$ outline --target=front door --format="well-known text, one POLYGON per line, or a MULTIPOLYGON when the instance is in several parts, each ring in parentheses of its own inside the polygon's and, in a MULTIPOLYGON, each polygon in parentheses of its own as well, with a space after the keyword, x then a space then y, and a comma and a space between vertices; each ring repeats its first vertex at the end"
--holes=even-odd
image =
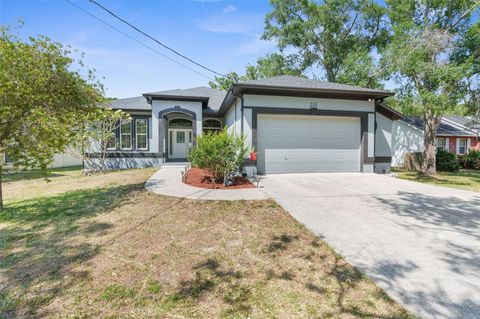
POLYGON ((190 149, 192 145, 192 136, 193 130, 189 129, 170 129, 169 132, 170 144, 171 148, 170 153, 170 158, 186 158, 190 149))

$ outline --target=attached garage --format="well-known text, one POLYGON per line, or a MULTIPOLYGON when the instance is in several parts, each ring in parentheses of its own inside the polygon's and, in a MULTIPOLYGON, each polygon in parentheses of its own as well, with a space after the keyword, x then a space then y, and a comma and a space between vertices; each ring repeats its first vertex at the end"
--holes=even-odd
POLYGON ((359 117, 343 117, 308 115, 286 115, 258 114, 257 133, 258 173, 262 174, 277 173, 324 172, 360 172, 361 121, 359 117))

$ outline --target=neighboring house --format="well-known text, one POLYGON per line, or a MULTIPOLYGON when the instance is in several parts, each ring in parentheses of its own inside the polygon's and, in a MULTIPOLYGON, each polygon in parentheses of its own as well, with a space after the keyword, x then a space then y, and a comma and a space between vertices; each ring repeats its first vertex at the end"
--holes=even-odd
POLYGON ((116 139, 112 146, 115 150, 110 156, 108 165, 113 168, 160 166, 167 161, 184 161, 197 136, 207 131, 218 130, 227 127, 230 132, 246 135, 246 145, 257 151, 258 163, 248 163, 247 172, 255 165, 260 173, 329 172, 382 172, 390 168, 392 122, 400 118, 400 114, 382 104, 383 99, 394 94, 388 91, 364 88, 290 76, 280 76, 236 83, 226 92, 204 87, 147 93, 137 97, 113 100, 110 107, 124 110, 132 116, 133 121, 122 124, 115 133, 116 139))
MULTIPOLYGON (((63 152, 65 153, 59 153, 55 154, 51 163, 48 167, 51 168, 60 168, 64 167, 81 166, 83 165, 83 161, 79 158, 74 156, 67 152, 63 152)), ((12 167, 12 164, 5 155, 3 161, 5 162, 6 166, 10 168, 12 167)))
MULTIPOLYGON (((436 133, 436 143, 437 147, 458 155, 466 155, 470 149, 475 148, 479 140, 480 127, 477 125, 471 125, 472 119, 467 117, 452 115, 444 115, 436 133)), ((423 118, 408 116, 393 124, 392 149, 392 167, 402 167, 405 154, 411 152, 422 152, 424 148, 424 123, 423 118)))

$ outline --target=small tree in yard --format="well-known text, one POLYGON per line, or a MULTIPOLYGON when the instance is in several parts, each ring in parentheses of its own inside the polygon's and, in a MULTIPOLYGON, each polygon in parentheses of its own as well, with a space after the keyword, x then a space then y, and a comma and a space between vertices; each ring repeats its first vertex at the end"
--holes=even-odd
POLYGON ((226 128, 220 132, 217 133, 211 132, 206 133, 196 138, 196 144, 189 154, 188 159, 192 164, 192 166, 207 170, 212 174, 216 182, 221 182, 227 174, 236 170, 243 165, 243 162, 248 153, 248 149, 244 146, 245 138, 244 136, 236 136, 228 132, 226 128))
MULTIPOLYGON (((103 101, 101 84, 96 81, 93 72, 88 69, 86 80, 78 72, 73 70, 75 60, 70 57, 71 51, 43 36, 35 38, 31 37, 25 42, 12 34, 8 28, 0 26, 0 160, 6 155, 15 167, 30 168, 39 168, 45 172, 55 153, 62 152, 71 141, 72 137, 82 126, 86 118, 90 117, 95 112, 97 104, 103 101)), ((3 209, 1 186, 2 165, 0 161, 0 210, 3 209)))
POLYGON ((115 110, 105 107, 99 107, 91 117, 86 121, 84 126, 74 135, 73 140, 69 147, 71 153, 75 156, 80 158, 85 162, 87 166, 95 171, 102 172, 108 170, 107 161, 108 157, 116 148, 117 139, 115 137, 115 130, 124 122, 130 122, 131 118, 129 114, 119 110, 115 110))

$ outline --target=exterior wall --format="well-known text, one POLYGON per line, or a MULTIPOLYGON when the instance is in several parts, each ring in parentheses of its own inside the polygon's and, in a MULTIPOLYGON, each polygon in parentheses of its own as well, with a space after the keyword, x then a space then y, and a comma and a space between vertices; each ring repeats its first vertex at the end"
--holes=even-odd
MULTIPOLYGON (((108 169, 128 169, 135 168, 156 167, 160 167, 163 163, 162 158, 138 158, 124 157, 122 158, 110 158, 106 161, 108 169)), ((88 165, 86 165, 87 170, 88 169, 88 165)))
POLYGON ((392 125, 392 160, 391 165, 394 167, 402 167, 404 163, 404 157, 406 153, 413 152, 419 152, 423 151, 424 143, 423 131, 409 125, 403 121, 399 120, 400 121, 394 121, 392 125))
MULTIPOLYGON (((454 137, 448 137, 449 143, 449 152, 456 154, 457 153, 456 148, 456 138, 454 137)), ((438 136, 436 137, 441 137, 439 136, 438 136)))
POLYGON ((244 96, 244 102, 245 106, 260 107, 291 108, 309 109, 314 108, 321 110, 349 111, 370 112, 374 112, 375 107, 374 102, 354 100, 341 100, 333 99, 311 98, 279 96, 261 95, 247 95, 244 96))
POLYGON ((160 112, 167 109, 171 109, 177 107, 196 113, 196 134, 199 135, 202 133, 202 123, 203 119, 202 114, 202 103, 200 102, 187 101, 163 100, 152 100, 152 136, 153 144, 150 150, 153 153, 166 153, 166 136, 164 136, 163 132, 160 132, 160 121, 163 120, 158 117, 160 112), (159 149, 159 145, 163 145, 163 149, 159 149), (161 143, 160 139, 162 139, 163 143, 161 143))
POLYGON ((392 129, 393 121, 390 119, 382 115, 383 114, 376 113, 376 124, 377 124, 375 140, 375 156, 386 157, 390 157, 392 154, 392 129))
POLYGON ((478 138, 476 137, 455 137, 449 136, 451 137, 443 136, 440 135, 436 137, 445 137, 448 142, 448 151, 455 154, 459 155, 458 150, 457 139, 460 138, 466 138, 467 144, 467 152, 476 147, 478 142, 478 138))
POLYGON ((79 166, 83 165, 83 161, 80 159, 75 157, 68 153, 60 153, 54 155, 53 162, 48 166, 51 168, 56 168, 74 166, 79 166))
POLYGON ((367 132, 368 140, 368 157, 374 157, 375 155, 375 114, 368 114, 368 134, 367 132))
POLYGON ((374 172, 378 174, 382 174, 389 173, 391 169, 391 163, 387 162, 389 163, 385 162, 387 163, 375 163, 375 167, 374 172))
POLYGON ((237 122, 238 110, 236 109, 240 108, 237 101, 234 101, 234 102, 231 106, 227 112, 225 116, 225 126, 230 133, 232 133, 236 134, 237 132, 237 122))
POLYGON ((392 126, 394 121, 390 119, 379 113, 376 113, 376 120, 375 143, 375 154, 376 160, 374 169, 375 173, 385 173, 390 171, 392 151, 392 126))
MULTIPOLYGON (((241 101, 238 97, 235 102, 231 105, 230 109, 226 113, 224 121, 228 131, 237 135, 242 134, 242 122, 241 101)), ((245 142, 247 147, 252 147, 252 110, 244 107, 243 122, 243 133, 246 138, 245 142)))

